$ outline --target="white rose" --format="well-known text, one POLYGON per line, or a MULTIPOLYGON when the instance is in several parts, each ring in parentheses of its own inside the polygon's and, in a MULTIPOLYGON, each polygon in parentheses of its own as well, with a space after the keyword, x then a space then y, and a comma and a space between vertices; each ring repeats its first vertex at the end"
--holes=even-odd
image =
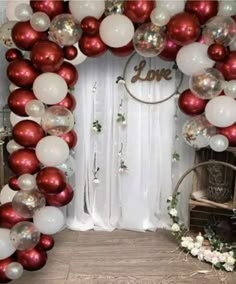
POLYGON ((199 249, 197 248, 193 248, 192 250, 191 248, 191 253, 193 256, 197 256, 199 252, 199 249))
POLYGON ((186 248, 188 247, 188 242, 184 241, 181 242, 181 247, 186 248))
POLYGON ((231 272, 234 270, 234 266, 232 265, 230 265, 226 263, 222 266, 224 267, 226 271, 231 272))
POLYGON ((189 242, 188 247, 187 246, 188 250, 190 250, 191 251, 194 247, 194 243, 193 242, 189 242))
POLYGON ((194 245, 195 248, 199 249, 202 245, 201 243, 197 242, 195 242, 194 245))
POLYGON ((230 257, 227 257, 225 263, 226 261, 226 264, 230 265, 234 265, 235 264, 235 260, 232 256, 228 256, 230 257))
POLYGON ((172 231, 175 232, 179 232, 180 230, 180 226, 176 223, 174 223, 171 228, 172 231))
POLYGON ((185 237, 182 237, 181 240, 187 242, 193 242, 193 238, 191 237, 187 237, 189 236, 185 237))
POLYGON ((166 200, 171 201, 173 200, 173 197, 171 196, 166 200))
POLYGON ((221 254, 219 257, 219 261, 222 262, 226 262, 226 258, 224 254, 221 254))
POLYGON ((220 262, 219 261, 218 257, 213 256, 215 257, 211 258, 210 262, 214 265, 215 265, 220 262))
POLYGON ((178 213, 176 209, 174 208, 172 208, 169 212, 170 215, 175 217, 175 215, 176 217, 178 213))

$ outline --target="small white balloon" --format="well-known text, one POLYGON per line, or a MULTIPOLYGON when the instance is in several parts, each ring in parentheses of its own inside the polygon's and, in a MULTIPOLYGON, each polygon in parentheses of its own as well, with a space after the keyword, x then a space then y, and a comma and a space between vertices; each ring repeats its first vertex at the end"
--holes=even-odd
POLYGON ((43 115, 45 111, 45 107, 43 103, 41 101, 37 100, 32 100, 28 102, 25 107, 25 112, 30 116, 37 118, 42 117, 42 115, 43 115))
POLYGON ((160 6, 162 7, 154 8, 150 16, 152 23, 158 26, 165 26, 169 21, 171 16, 170 13, 167 8, 163 6, 164 7, 160 6))
POLYGON ((11 140, 7 143, 6 148, 7 150, 9 154, 10 154, 20 149, 21 149, 25 148, 13 140, 11 140))
POLYGON ((165 7, 169 12, 171 16, 172 16, 183 11, 184 11, 185 3, 185 1, 183 0, 156 0, 156 7, 165 7))
POLYGON ((21 87, 19 87, 17 86, 12 83, 9 85, 9 91, 12 92, 17 89, 21 87))
POLYGON ((35 227, 43 234, 52 235, 62 230, 65 224, 65 219, 64 215, 61 210, 55 207, 51 206, 47 206, 45 207, 40 209, 35 212, 33 219, 35 227))
POLYGON ((34 176, 30 174, 24 174, 20 176, 19 176, 17 181, 18 185, 21 188, 19 189, 26 190, 34 190, 32 189, 36 188, 36 180, 35 176, 34 176))
POLYGON ((15 9, 15 16, 18 20, 23 21, 28 21, 31 17, 33 13, 33 11, 30 5, 29 5, 25 3, 21 3, 17 5, 15 9))
POLYGON ((45 13, 41 12, 37 12, 33 14, 30 20, 30 23, 33 29, 39 32, 43 32, 47 30, 50 26, 51 21, 50 20, 49 16, 45 13))
POLYGON ((16 124, 21 121, 26 120, 30 120, 34 121, 39 124, 40 124, 41 120, 41 118, 37 118, 29 116, 23 117, 19 116, 12 112, 10 112, 10 121, 12 126, 14 127, 15 125, 16 124))
POLYGON ((229 142, 226 136, 218 134, 219 135, 216 135, 210 138, 210 144, 209 144, 211 149, 217 152, 221 152, 225 151, 228 147, 229 146, 229 142))
POLYGON ((209 101, 206 106, 205 111, 205 115, 208 121, 213 125, 217 127, 226 127, 230 126, 235 123, 236 119, 236 114, 235 109, 236 111, 236 102, 233 98, 226 96, 217 96, 209 101))
POLYGON ((224 84, 224 93, 228 96, 233 97, 231 98, 236 98, 236 80, 232 80, 230 81, 225 81, 224 84))
POLYGON ((5 273, 7 278, 12 279, 10 280, 15 280, 20 278, 23 274, 24 270, 22 265, 20 263, 16 262, 13 262, 7 265, 5 273))
POLYGON ((11 256, 15 251, 16 250, 12 243, 10 239, 10 230, 8 229, 0 228, 0 260, 2 260, 11 256))
POLYGON ((231 16, 235 15, 236 11, 236 2, 233 0, 221 0, 219 3, 218 15, 227 16, 231 16))
POLYGON ((134 30, 135 32, 134 26, 132 22, 129 18, 124 15, 117 14, 113 14, 104 18, 104 19, 101 23, 99 32, 102 40, 104 43, 111 47, 116 48, 122 47, 128 44, 132 39, 134 35, 134 30))
POLYGON ((18 20, 15 15, 15 11, 16 7, 19 5, 19 1, 21 3, 29 4, 29 0, 19 0, 21 1, 15 0, 9 0, 7 1, 6 10, 6 15, 8 20, 13 21, 18 21, 18 20))
POLYGON ((79 48, 78 44, 74 45, 73 45, 77 50, 77 55, 73 60, 69 60, 65 59, 65 61, 69 62, 73 65, 78 65, 84 62, 87 58, 87 56, 83 54, 79 48))
POLYGON ((3 204, 10 202, 12 202, 13 199, 17 192, 12 190, 8 185, 7 183, 6 185, 4 185, 0 193, 0 203, 3 204))

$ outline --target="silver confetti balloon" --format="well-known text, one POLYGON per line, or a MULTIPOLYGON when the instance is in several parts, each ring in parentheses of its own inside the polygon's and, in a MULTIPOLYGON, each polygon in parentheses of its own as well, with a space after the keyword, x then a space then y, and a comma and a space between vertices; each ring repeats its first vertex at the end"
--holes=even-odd
POLYGON ((10 280, 15 280, 20 278, 22 275, 24 271, 23 267, 20 263, 16 262, 11 262, 11 263, 7 265, 5 273, 7 278, 12 279, 10 280))
POLYGON ((107 16, 113 14, 123 14, 124 10, 124 1, 122 0, 106 0, 105 3, 105 16, 107 16))
POLYGON ((38 243, 40 239, 40 233, 32 222, 20 222, 18 223, 12 227, 10 234, 10 238, 14 246, 17 250, 26 250, 34 248, 38 243))
POLYGON ((136 52, 145 57, 154 57, 158 55, 158 54, 162 52, 166 45, 166 37, 164 33, 162 32, 161 28, 151 23, 147 23, 142 25, 136 30, 136 31, 134 35, 133 42, 134 47, 136 51, 136 52))
POLYGON ((193 118, 189 120, 184 124, 182 132, 185 142, 192 147, 200 149, 201 148, 206 147, 209 145, 211 137, 215 135, 216 133, 216 128, 208 122, 206 118, 202 115, 194 117, 193 118))
POLYGON ((27 218, 29 218, 33 217, 35 211, 45 206, 46 203, 45 198, 43 194, 36 190, 26 190, 28 191, 20 190, 14 197, 12 203, 14 210, 21 216, 27 218))
POLYGON ((49 34, 52 40, 53 40, 62 46, 69 46, 74 44, 77 43, 80 38, 82 34, 82 30, 80 29, 80 25, 77 23, 75 21, 71 14, 61 14, 53 18, 49 30, 49 34))

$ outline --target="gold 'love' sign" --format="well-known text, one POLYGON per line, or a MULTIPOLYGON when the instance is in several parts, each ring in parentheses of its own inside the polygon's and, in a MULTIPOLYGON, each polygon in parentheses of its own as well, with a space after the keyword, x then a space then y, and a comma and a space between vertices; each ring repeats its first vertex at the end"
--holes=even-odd
POLYGON ((152 69, 148 71, 145 77, 142 77, 142 74, 147 62, 145 61, 147 60, 142 60, 139 64, 134 67, 134 71, 136 71, 136 74, 131 78, 131 82, 134 83, 135 83, 138 81, 156 81, 158 82, 162 80, 163 79, 168 81, 172 79, 172 73, 171 69, 165 69, 165 68, 154 70, 152 69))

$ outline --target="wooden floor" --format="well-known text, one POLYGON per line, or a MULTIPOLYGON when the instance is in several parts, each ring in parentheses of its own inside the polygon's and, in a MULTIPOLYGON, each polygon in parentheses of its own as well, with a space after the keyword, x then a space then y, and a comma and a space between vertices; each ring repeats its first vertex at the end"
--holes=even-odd
POLYGON ((176 248, 176 244, 169 232, 162 231, 142 233, 125 231, 116 231, 111 233, 90 231, 88 232, 76 232, 67 230, 55 236, 56 242, 55 248, 49 254, 48 264, 42 270, 35 272, 25 272, 24 276, 18 281, 13 281, 14 284, 88 284, 92 283, 101 284, 124 284, 128 283, 133 284, 185 284, 189 283, 198 284, 215 284, 219 283, 236 284, 236 273, 220 273, 211 269, 210 265, 198 261, 182 253, 176 248))

